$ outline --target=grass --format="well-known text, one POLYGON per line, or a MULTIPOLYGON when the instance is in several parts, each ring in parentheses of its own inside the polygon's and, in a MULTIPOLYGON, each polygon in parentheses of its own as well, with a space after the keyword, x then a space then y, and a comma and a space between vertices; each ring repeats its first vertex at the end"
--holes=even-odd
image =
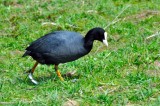
POLYGON ((159 34, 156 36, 146 40, 146 38, 159 31, 160 25, 160 0, 107 0, 96 1, 86 0, 81 1, 75 0, 58 0, 46 0, 42 1, 32 0, 25 1, 21 0, 1 0, 0 3, 0 60, 0 105, 20 105, 24 106, 33 105, 71 105, 75 104, 85 106, 92 105, 90 106, 99 105, 137 105, 158 106, 160 103, 160 50, 160 38, 159 34), (34 62, 31 58, 20 58, 28 44, 46 33, 56 30, 68 30, 80 32, 84 35, 91 28, 99 26, 104 28, 113 21, 116 16, 119 21, 115 20, 115 23, 110 25, 106 30, 109 34, 109 46, 107 49, 98 42, 94 42, 94 47, 90 54, 78 60, 69 63, 61 64, 59 68, 63 74, 75 70, 78 77, 66 78, 64 82, 61 82, 56 75, 54 71, 53 66, 39 65, 36 69, 34 76, 39 82, 39 85, 33 85, 29 80, 24 72, 33 66, 34 62), (130 6, 118 17, 117 17, 127 5, 130 6))

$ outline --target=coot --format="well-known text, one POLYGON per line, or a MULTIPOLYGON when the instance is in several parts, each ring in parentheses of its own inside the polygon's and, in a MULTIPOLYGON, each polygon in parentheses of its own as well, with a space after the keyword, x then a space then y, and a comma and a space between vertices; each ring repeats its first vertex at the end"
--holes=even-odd
POLYGON ((84 37, 80 34, 76 32, 66 31, 55 31, 45 35, 31 43, 29 47, 26 48, 26 52, 24 53, 23 57, 27 56, 31 56, 36 62, 32 68, 29 72, 29 77, 34 84, 37 84, 37 81, 33 79, 33 77, 32 76, 35 69, 38 64, 38 63, 43 64, 51 65, 55 65, 55 70, 58 76, 62 81, 63 79, 59 71, 58 70, 58 66, 60 63, 64 63, 68 62, 73 61, 87 54, 91 51, 93 45, 93 41, 96 40, 103 42, 107 47, 108 45, 107 38, 107 34, 104 29, 97 27, 88 31, 88 32, 85 37, 84 37))

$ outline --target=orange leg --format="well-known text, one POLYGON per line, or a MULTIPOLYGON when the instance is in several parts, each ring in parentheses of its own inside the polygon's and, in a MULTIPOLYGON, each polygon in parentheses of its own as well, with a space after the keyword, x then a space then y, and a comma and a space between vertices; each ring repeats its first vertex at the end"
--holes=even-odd
POLYGON ((60 71, 58 69, 58 65, 55 65, 55 70, 57 74, 61 81, 64 81, 63 77, 61 75, 60 71))
POLYGON ((35 69, 38 64, 38 62, 36 62, 30 71, 30 72, 28 76, 31 81, 35 84, 39 84, 38 83, 35 79, 34 81, 33 74, 35 69))

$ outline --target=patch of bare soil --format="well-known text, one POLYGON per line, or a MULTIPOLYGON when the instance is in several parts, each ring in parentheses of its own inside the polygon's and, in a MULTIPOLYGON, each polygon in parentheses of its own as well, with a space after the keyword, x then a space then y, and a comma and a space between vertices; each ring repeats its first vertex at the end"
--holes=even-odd
POLYGON ((148 70, 147 69, 146 74, 153 77, 157 77, 160 76, 160 60, 159 62, 158 60, 154 62, 154 66, 158 69, 152 70, 148 70))
POLYGON ((160 15, 160 11, 150 10, 146 10, 148 11, 143 11, 137 14, 126 17, 125 20, 136 19, 143 19, 148 17, 152 15, 160 15))
POLYGON ((79 106, 79 103, 78 102, 74 100, 68 99, 68 101, 67 101, 62 105, 65 106, 79 106))

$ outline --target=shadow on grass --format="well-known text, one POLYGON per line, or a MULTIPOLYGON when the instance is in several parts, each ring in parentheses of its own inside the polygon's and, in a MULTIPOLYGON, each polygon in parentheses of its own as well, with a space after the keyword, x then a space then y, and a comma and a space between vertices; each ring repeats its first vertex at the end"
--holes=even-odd
MULTIPOLYGON (((37 84, 48 82, 50 79, 51 82, 55 82, 60 80, 57 75, 52 73, 53 74, 48 75, 47 73, 47 75, 35 76, 37 77, 33 76, 34 80, 35 80, 39 83, 37 84)), ((23 73, 23 75, 22 75, 17 78, 19 83, 21 83, 31 85, 37 85, 35 84, 29 79, 28 74, 29 73, 23 73)), ((63 74, 62 77, 63 77, 65 81, 72 80, 72 82, 73 82, 80 78, 82 76, 79 74, 73 75, 69 73, 65 73, 67 74, 63 74)))

